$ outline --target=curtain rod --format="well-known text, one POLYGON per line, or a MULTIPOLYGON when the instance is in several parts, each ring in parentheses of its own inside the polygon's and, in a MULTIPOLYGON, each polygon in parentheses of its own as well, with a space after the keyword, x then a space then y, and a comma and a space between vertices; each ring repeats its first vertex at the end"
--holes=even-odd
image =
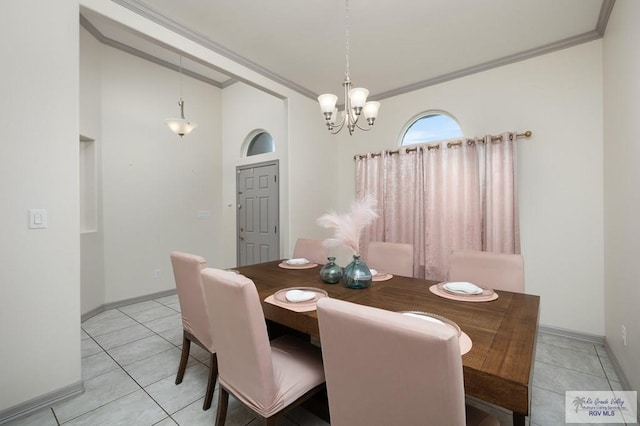
MULTIPOLYGON (((446 148, 451 148, 457 146, 461 146, 465 140, 468 145, 476 143, 486 143, 486 137, 479 138, 477 137, 451 141, 446 143, 446 148)), ((435 144, 424 144, 408 148, 404 148, 406 154, 407 153, 425 149, 429 150, 436 149, 440 149, 440 143, 435 144)), ((401 148, 396 150, 386 150, 382 152, 366 154, 364 155, 354 155, 354 160, 366 158, 369 154, 373 158, 377 156, 381 156, 384 152, 388 155, 400 154, 401 148)), ((532 136, 532 132, 528 130, 522 133, 516 133, 516 139, 524 138, 528 138, 532 136)), ((491 142, 497 142, 503 139, 502 135, 491 135, 491 142)))

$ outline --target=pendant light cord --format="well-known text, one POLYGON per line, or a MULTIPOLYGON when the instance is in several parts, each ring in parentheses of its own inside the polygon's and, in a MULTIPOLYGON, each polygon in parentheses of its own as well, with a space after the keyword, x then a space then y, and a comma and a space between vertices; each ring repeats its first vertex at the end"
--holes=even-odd
POLYGON ((179 80, 180 94, 180 98, 182 101, 182 57, 180 54, 179 65, 179 75, 180 73, 179 80))
POLYGON ((350 32, 349 34, 350 29, 349 6, 349 0, 346 0, 346 4, 345 35, 345 41, 346 39, 345 46, 346 64, 345 79, 350 81, 350 73, 349 50, 349 38, 350 32))

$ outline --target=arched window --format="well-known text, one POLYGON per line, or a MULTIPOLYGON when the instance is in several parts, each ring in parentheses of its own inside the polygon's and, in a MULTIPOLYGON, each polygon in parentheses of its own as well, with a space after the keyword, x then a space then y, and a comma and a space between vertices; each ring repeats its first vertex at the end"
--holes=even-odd
POLYGON ((444 112, 438 111, 428 111, 415 117, 407 123, 402 133, 401 146, 419 144, 459 138, 463 137, 463 133, 461 128, 457 121, 450 115, 444 112))
POLYGON ((250 140, 247 145, 246 156, 252 156, 266 153, 270 153, 275 151, 275 146, 273 138, 268 132, 260 130, 249 135, 250 140))

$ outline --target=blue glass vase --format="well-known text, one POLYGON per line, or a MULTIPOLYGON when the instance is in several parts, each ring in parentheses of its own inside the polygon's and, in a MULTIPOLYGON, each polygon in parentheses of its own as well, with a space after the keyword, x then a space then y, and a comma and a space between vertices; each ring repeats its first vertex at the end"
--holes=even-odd
POLYGON ((328 257, 328 262, 320 270, 320 276, 322 280, 326 283, 331 284, 335 284, 339 282, 342 275, 342 268, 335 263, 335 257, 328 257))
POLYGON ((344 286, 348 288, 359 289, 368 288, 371 284, 372 280, 372 276, 371 272, 365 263, 360 260, 360 256, 354 254, 353 261, 346 266, 343 272, 343 276, 342 277, 344 286))

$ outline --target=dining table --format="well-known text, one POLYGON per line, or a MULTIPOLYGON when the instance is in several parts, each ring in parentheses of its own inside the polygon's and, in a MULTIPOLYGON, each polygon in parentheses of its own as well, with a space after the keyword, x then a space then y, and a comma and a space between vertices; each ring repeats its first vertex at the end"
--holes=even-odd
POLYGON ((465 394, 512 411, 514 425, 524 425, 526 416, 530 414, 532 380, 539 316, 540 296, 495 290, 498 297, 493 301, 472 302, 441 297, 430 290, 438 281, 396 275, 384 281, 374 281, 368 288, 360 289, 347 288, 340 283, 328 284, 321 280, 319 272, 322 265, 312 267, 285 269, 281 260, 239 267, 237 271, 253 281, 261 299, 265 318, 269 322, 308 336, 313 340, 321 342, 316 310, 300 312, 264 300, 282 289, 306 287, 324 290, 329 297, 392 311, 409 311, 424 312, 438 315, 456 323, 471 340, 472 348, 462 356, 465 394))

